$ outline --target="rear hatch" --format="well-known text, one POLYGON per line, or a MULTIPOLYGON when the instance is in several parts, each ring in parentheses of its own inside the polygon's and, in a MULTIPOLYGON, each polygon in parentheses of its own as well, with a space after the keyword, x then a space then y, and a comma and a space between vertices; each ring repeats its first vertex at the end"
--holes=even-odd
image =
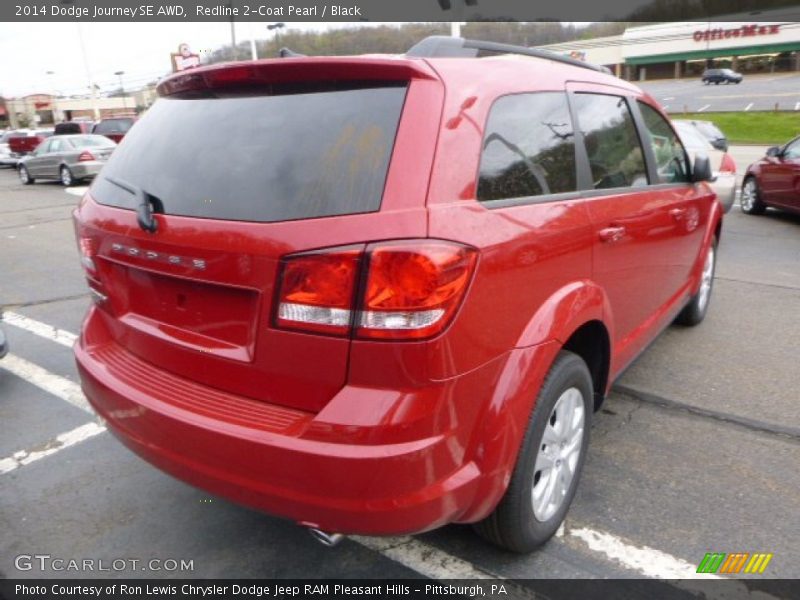
POLYGON ((91 285, 108 298, 99 311, 116 343, 155 366, 210 386, 271 403, 317 412, 345 384, 350 341, 344 338, 282 330, 273 326, 273 299, 282 256, 323 247, 363 244, 373 239, 424 235, 424 196, 412 203, 402 189, 424 190, 428 173, 389 174, 399 146, 406 158, 413 155, 414 123, 399 127, 413 77, 434 78, 403 63, 304 59, 199 70, 164 81, 158 88, 163 95, 127 135, 91 187, 75 218, 82 249, 91 247, 97 272, 91 285), (157 230, 151 233, 136 224, 137 195, 142 192, 153 208, 157 230))

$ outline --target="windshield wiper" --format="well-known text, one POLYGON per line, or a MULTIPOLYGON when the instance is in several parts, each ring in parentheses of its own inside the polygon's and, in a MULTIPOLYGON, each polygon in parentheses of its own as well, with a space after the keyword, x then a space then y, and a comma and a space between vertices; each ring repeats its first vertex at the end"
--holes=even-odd
POLYGON ((104 177, 107 181, 134 195, 137 200, 137 206, 136 211, 138 224, 140 228, 150 233, 156 233, 158 222, 153 218, 154 210, 159 208, 163 211, 160 200, 153 196, 148 195, 143 189, 128 182, 110 177, 104 177))

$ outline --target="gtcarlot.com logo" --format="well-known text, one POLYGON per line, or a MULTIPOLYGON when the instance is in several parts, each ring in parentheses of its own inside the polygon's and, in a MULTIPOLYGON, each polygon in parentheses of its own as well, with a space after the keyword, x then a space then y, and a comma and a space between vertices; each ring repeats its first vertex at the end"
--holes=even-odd
POLYGON ((754 574, 762 574, 766 569, 773 556, 773 553, 706 553, 699 565, 697 569, 697 573, 706 573, 739 574, 743 573, 754 574))
POLYGON ((65 558, 57 557, 47 554, 23 554, 15 557, 14 564, 17 570, 22 571, 40 570, 38 571, 99 572, 144 571, 161 572, 185 572, 194 570, 193 560, 166 558, 167 559, 155 558, 150 559, 124 558, 105 559, 99 558, 65 558))

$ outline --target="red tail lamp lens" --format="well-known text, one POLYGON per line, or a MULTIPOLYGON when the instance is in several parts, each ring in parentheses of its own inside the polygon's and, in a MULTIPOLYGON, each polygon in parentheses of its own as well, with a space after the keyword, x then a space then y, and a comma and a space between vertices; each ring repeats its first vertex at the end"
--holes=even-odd
POLYGON ((736 174, 736 165, 734 159, 727 153, 723 155, 722 164, 721 162, 720 171, 721 172, 731 173, 736 174))
POLYGON ((361 247, 298 255, 286 258, 283 263, 275 322, 281 327, 308 330, 338 335, 347 335, 350 330, 355 289, 361 252, 361 247))
POLYGON ((420 339, 437 334, 449 323, 455 313, 466 290, 476 261, 476 250, 467 247, 447 242, 411 242, 407 243, 377 244, 370 248, 367 280, 357 332, 358 337, 385 339, 420 339))
POLYGON ((83 151, 78 157, 78 162, 81 162, 94 161, 95 159, 94 155, 91 152, 87 151, 83 151))
POLYGON ((94 259, 97 253, 96 244, 94 239, 89 237, 80 236, 78 242, 79 247, 81 264, 90 276, 96 276, 96 267, 94 259))

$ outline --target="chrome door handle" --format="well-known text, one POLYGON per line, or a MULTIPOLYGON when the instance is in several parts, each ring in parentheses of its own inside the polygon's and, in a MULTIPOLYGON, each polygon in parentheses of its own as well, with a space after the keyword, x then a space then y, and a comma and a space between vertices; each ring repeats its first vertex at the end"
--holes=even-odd
POLYGON ((677 208, 669 210, 669 213, 671 217, 676 220, 680 220, 683 218, 687 211, 685 208, 677 208))
POLYGON ((622 239, 625 235, 626 231, 625 227, 621 226, 611 226, 613 227, 608 227, 599 231, 599 237, 601 241, 606 242, 616 242, 622 239))

